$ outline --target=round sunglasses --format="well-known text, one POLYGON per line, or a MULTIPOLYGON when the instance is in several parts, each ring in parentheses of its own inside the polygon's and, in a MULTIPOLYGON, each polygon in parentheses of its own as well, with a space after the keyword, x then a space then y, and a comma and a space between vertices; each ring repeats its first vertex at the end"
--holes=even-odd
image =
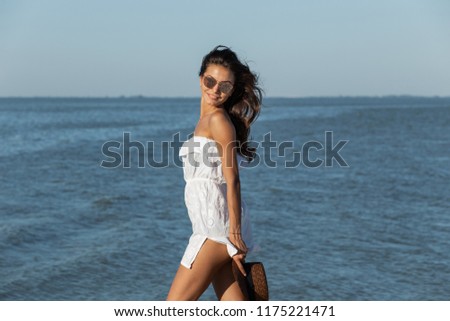
POLYGON ((229 81, 225 81, 217 82, 217 80, 213 77, 209 75, 204 77, 203 78, 203 85, 209 89, 213 89, 217 83, 218 83, 218 87, 220 91, 221 92, 226 95, 230 93, 233 89, 233 84, 229 81))

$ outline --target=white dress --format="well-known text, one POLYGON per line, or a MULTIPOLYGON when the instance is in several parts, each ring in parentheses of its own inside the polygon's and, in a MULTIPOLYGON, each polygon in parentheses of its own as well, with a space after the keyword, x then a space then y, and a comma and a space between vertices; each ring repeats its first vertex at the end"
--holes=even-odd
MULTIPOLYGON (((223 176, 221 162, 216 143, 215 141, 209 138, 201 136, 193 136, 183 144, 180 150, 179 155, 183 162, 184 178, 186 182, 185 191, 185 202, 190 220, 192 224, 193 233, 189 239, 189 243, 182 258, 181 263, 185 267, 190 269, 204 242, 208 239, 225 244, 230 257, 234 256, 238 251, 228 238, 229 228, 229 218, 226 195, 227 191, 226 182, 223 176)), ((252 239, 249 215, 245 201, 241 198, 241 229, 242 237, 250 253, 254 246, 252 239)), ((238 164, 246 159, 238 154, 238 164)))

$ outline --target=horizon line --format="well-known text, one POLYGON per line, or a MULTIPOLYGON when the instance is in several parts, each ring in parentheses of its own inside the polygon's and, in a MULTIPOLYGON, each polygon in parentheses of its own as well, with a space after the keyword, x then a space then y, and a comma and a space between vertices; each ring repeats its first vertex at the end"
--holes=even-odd
MULTIPOLYGON (((158 96, 136 95, 108 95, 88 96, 90 95, 82 96, 50 96, 42 95, 16 96, 10 95, 12 96, 0 96, 0 99, 200 99, 200 96, 158 96)), ((403 94, 388 94, 384 95, 326 95, 294 96, 266 96, 262 99, 318 99, 341 98, 416 98, 450 98, 450 95, 425 95, 403 94)))

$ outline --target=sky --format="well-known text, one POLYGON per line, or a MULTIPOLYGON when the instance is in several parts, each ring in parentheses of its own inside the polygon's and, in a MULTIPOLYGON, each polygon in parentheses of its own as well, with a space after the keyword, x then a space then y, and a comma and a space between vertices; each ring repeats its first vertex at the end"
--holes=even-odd
POLYGON ((261 85, 268 97, 417 95, 432 96, 450 96, 450 0, 299 0, 295 1, 213 0, 146 1, 90 0, 0 0, 0 96, 87 96, 91 97, 120 96, 199 97, 198 71, 203 56, 218 44, 227 45, 259 75, 261 85))

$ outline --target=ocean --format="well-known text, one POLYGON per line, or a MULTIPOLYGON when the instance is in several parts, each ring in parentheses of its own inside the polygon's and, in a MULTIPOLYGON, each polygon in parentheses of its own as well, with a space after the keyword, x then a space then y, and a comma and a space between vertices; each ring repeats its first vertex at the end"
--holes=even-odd
MULTIPOLYGON (((398 96, 389 97, 267 98, 251 133, 252 142, 258 147, 258 164, 241 170, 242 195, 251 213, 254 238, 261 249, 248 257, 248 261, 263 261, 267 273, 271 300, 450 300, 450 98, 398 96), (271 139, 271 148, 262 142, 271 139)), ((164 300, 192 231, 184 202, 184 180, 178 157, 178 145, 167 148, 169 142, 186 140, 193 131, 199 116, 199 98, 166 98, 122 97, 118 98, 0 98, 0 300, 164 300)), ((211 288, 206 291, 200 300, 217 300, 211 288)))

